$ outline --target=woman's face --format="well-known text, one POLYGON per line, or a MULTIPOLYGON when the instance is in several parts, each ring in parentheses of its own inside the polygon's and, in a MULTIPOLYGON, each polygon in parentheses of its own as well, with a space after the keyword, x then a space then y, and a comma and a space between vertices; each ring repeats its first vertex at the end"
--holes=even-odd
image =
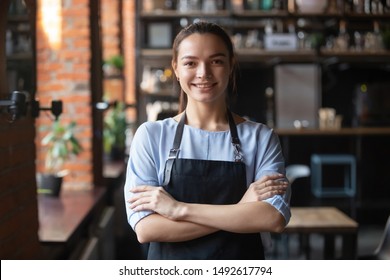
POLYGON ((209 33, 203 34, 196 33, 187 37, 181 42, 178 50, 177 61, 173 62, 173 68, 179 80, 182 90, 187 94, 189 102, 202 102, 206 103, 219 102, 225 102, 225 96, 231 70, 231 66, 228 51, 223 42, 218 36, 209 33))

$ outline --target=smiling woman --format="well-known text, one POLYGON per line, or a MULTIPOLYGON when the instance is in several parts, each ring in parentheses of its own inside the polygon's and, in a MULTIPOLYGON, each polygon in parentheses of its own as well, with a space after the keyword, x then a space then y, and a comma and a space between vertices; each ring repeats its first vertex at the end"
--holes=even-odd
POLYGON ((221 87, 226 91, 226 99, 229 93, 235 93, 236 87, 236 61, 232 44, 230 38, 227 33, 222 30, 219 26, 215 25, 204 26, 200 24, 197 25, 198 29, 188 27, 184 29, 177 35, 173 45, 173 52, 172 65, 175 70, 175 74, 181 86, 180 101, 180 113, 184 110, 187 104, 187 96, 183 88, 183 83, 179 81, 181 78, 179 75, 180 65, 186 65, 187 68, 194 69, 197 71, 196 75, 205 75, 207 79, 212 78, 209 66, 215 66, 212 68, 225 71, 226 79, 229 84, 221 87), (193 54, 194 50, 198 50, 202 56, 209 56, 206 65, 195 65, 195 62, 201 62, 201 57, 197 57, 197 54, 193 54), (193 46, 191 45, 198 42, 198 46, 193 46), (179 58, 179 46, 181 53, 179 58), (202 36, 199 38, 193 38, 197 36, 202 36), (191 58, 196 60, 192 61, 191 62, 191 58), (207 44, 211 46, 203 45, 207 44), (214 51, 214 53, 209 52, 214 51), (203 73, 202 71, 207 71, 203 73))
POLYGON ((128 165, 125 187, 126 208, 129 222, 141 243, 150 243, 147 259, 264 259, 263 244, 259 232, 281 232, 290 219, 289 202, 290 196, 287 179, 285 179, 284 160, 278 138, 271 129, 262 124, 248 121, 230 111, 226 103, 229 92, 234 92, 236 63, 232 43, 227 33, 218 25, 206 22, 197 22, 183 29, 177 36, 173 44, 172 67, 181 89, 181 107, 178 116, 159 121, 143 123, 137 131, 132 143, 128 165))
POLYGON ((232 63, 227 50, 224 46, 223 41, 218 37, 212 34, 194 34, 181 43, 177 61, 173 60, 172 65, 176 76, 180 84, 182 91, 182 97, 187 96, 187 102, 202 102, 220 104, 219 99, 222 98, 222 104, 224 104, 225 96, 229 81, 229 74, 232 63))

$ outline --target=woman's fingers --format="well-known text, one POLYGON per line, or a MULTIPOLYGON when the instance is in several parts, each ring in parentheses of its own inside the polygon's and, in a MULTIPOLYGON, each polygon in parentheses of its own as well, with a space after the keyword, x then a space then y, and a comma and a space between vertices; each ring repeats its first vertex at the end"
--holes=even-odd
POLYGON ((146 210, 150 210, 160 214, 168 218, 172 219, 176 218, 175 211, 179 204, 167 193, 163 187, 151 186, 135 186, 131 191, 133 194, 131 198, 127 201, 130 205, 129 206, 134 212, 146 210))
POLYGON ((151 202, 150 197, 143 197, 141 198, 140 198, 131 202, 129 201, 131 203, 129 207, 135 211, 139 211, 148 209, 150 209, 146 206, 151 202))
POLYGON ((267 199, 276 195, 281 195, 285 193, 289 184, 285 179, 284 181, 284 176, 280 174, 276 175, 268 175, 263 177, 259 180, 253 185, 254 190, 257 194, 258 195, 258 199, 261 200, 267 199))
POLYGON ((257 182, 262 183, 264 183, 270 180, 276 180, 280 179, 279 180, 284 178, 286 177, 282 174, 276 173, 274 174, 266 175, 260 178, 257 182))

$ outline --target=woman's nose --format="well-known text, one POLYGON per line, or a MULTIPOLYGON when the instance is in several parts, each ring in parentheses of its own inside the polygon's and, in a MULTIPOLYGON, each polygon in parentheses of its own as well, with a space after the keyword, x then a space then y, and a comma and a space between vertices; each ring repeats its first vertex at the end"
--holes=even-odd
POLYGON ((206 78, 210 76, 210 71, 208 67, 206 66, 208 65, 203 64, 199 64, 199 66, 197 70, 197 77, 200 78, 206 78))

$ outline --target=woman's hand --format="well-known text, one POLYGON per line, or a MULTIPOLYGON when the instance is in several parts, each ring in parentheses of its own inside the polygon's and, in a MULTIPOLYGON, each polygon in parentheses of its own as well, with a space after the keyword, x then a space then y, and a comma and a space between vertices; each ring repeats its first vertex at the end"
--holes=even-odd
POLYGON ((242 198, 239 203, 244 203, 248 202, 261 201, 267 199, 276 195, 283 195, 286 191, 289 184, 284 175, 280 174, 275 174, 269 175, 264 176, 251 184, 242 198))
POLYGON ((130 203, 130 207, 133 211, 138 212, 136 211, 150 210, 155 212, 163 216, 172 220, 176 220, 180 217, 181 203, 177 201, 168 193, 167 193, 163 187, 160 187, 143 185, 134 187, 130 191, 135 194, 126 202, 130 203))

